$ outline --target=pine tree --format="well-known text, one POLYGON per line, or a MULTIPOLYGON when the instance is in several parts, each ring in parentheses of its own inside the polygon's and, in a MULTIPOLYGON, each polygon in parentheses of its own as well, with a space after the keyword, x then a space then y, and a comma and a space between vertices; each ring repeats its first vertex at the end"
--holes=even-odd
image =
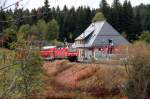
POLYGON ((23 9, 15 9, 14 11, 14 15, 13 16, 16 21, 16 23, 15 23, 17 27, 18 30, 22 24, 23 26, 23 9))
POLYGON ((62 26, 61 24, 60 31, 61 31, 59 35, 59 37, 61 41, 64 41, 64 39, 67 39, 68 35, 67 37, 68 30, 69 32, 69 27, 68 20, 69 16, 68 11, 69 13, 67 6, 65 5, 62 11, 63 11, 63 14, 61 15, 62 19, 62 26))
MULTIPOLYGON (((0 21, 6 21, 6 15, 5 11, 0 10, 0 21)), ((5 29, 6 23, 2 22, 0 22, 0 32, 1 32, 5 29)))
POLYGON ((122 16, 123 18, 122 11, 122 6, 119 0, 114 0, 113 3, 110 13, 110 18, 108 22, 111 24, 112 24, 112 26, 120 32, 122 32, 123 28, 122 30, 122 16))
POLYGON ((50 18, 50 10, 49 6, 50 8, 49 1, 47 0, 45 0, 44 5, 44 19, 47 23, 49 19, 50 21, 51 16, 50 18))
POLYGON ((33 14, 32 18, 31 25, 35 24, 37 21, 38 16, 37 15, 37 10, 36 9, 32 9, 30 13, 32 16, 33 14))
POLYGON ((136 34, 137 36, 135 29, 135 23, 133 9, 131 5, 130 1, 125 0, 124 4, 123 5, 123 16, 124 14, 123 21, 124 22, 123 25, 124 29, 127 34, 127 37, 129 41, 135 40, 136 38, 136 34))
POLYGON ((136 30, 135 28, 136 31, 135 31, 137 35, 136 34, 136 39, 138 39, 141 34, 142 30, 141 18, 140 14, 140 10, 138 9, 137 8, 135 19, 135 26, 136 30))
POLYGON ((146 16, 145 29, 146 30, 150 31, 150 14, 148 12, 147 14, 149 15, 146 16))
MULTIPOLYGON (((25 17, 27 18, 23 18, 23 21, 22 19, 23 24, 32 24, 32 18, 30 17, 25 17)), ((26 16, 30 16, 30 12, 29 9, 27 9, 23 11, 23 15, 26 16)))
POLYGON ((103 13, 106 18, 110 17, 109 16, 109 12, 110 8, 106 0, 102 0, 100 4, 100 11, 103 13))

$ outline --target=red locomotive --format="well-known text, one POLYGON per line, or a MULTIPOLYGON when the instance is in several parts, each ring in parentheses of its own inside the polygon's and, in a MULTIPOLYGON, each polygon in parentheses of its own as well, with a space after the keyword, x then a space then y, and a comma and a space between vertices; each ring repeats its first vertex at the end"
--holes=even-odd
POLYGON ((79 54, 77 50, 72 48, 64 47, 49 46, 45 47, 44 46, 40 52, 40 55, 43 59, 48 60, 63 59, 68 59, 70 61, 77 61, 77 58, 79 54))

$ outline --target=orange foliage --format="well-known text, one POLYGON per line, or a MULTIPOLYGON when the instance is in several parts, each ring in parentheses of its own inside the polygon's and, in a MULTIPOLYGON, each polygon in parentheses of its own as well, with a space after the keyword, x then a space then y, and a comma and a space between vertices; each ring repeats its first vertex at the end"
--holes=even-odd
POLYGON ((19 60, 25 59, 26 55, 27 57, 27 52, 25 51, 21 51, 16 54, 16 59, 19 60))

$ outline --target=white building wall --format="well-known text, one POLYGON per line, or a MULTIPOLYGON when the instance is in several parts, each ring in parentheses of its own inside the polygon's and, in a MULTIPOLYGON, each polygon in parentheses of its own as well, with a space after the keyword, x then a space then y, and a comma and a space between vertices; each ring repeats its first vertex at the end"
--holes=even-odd
POLYGON ((86 49, 85 50, 85 58, 89 60, 93 57, 92 50, 86 49))
POLYGON ((106 54, 104 54, 98 49, 100 48, 95 48, 91 50, 87 48, 85 49, 79 49, 79 59, 78 57, 79 61, 83 61, 85 57, 86 60, 92 60, 94 58, 96 60, 98 60, 104 57, 106 57, 106 54))

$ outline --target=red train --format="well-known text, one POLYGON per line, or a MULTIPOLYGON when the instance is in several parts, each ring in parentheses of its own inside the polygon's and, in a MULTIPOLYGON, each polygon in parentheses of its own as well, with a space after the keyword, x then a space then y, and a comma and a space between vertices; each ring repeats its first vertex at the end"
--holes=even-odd
POLYGON ((44 46, 40 52, 40 55, 43 59, 48 60, 63 59, 69 59, 67 60, 74 62, 72 61, 77 61, 77 58, 79 54, 77 50, 72 48, 64 47, 49 46, 45 47, 44 46))

